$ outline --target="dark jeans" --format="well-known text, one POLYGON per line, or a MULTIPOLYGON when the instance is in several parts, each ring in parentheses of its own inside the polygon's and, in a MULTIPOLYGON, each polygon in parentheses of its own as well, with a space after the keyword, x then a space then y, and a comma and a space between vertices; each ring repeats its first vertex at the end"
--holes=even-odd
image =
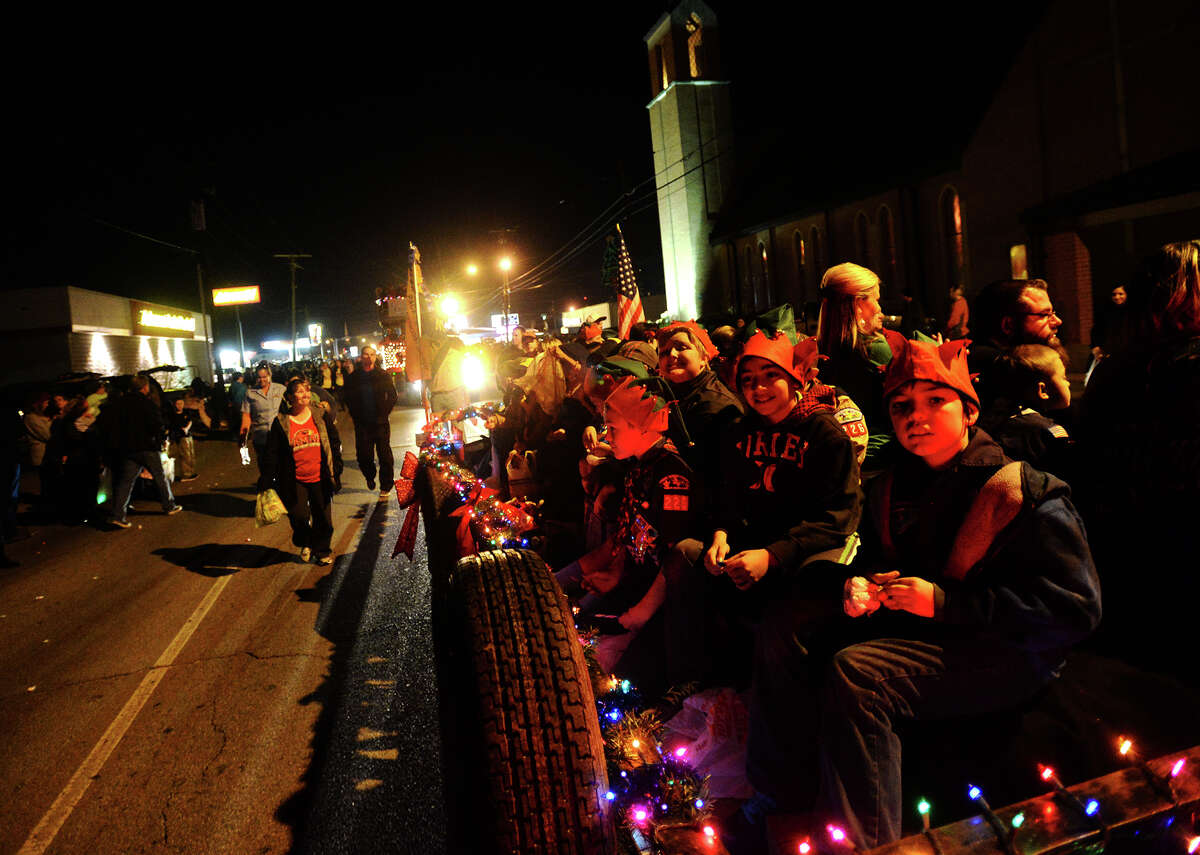
POLYGON ((702 556, 708 545, 694 539, 685 539, 676 545, 662 567, 667 589, 663 610, 666 642, 664 654, 667 678, 673 686, 695 681, 703 685, 745 685, 750 673, 752 627, 775 585, 775 580, 769 577, 747 591, 739 591, 726 575, 711 575, 705 567, 702 556))
POLYGON ((263 474, 264 458, 269 434, 263 434, 261 440, 256 436, 252 434, 251 440, 254 450, 254 454, 261 478, 263 474))
POLYGON ((381 492, 388 492, 394 487, 394 459, 390 443, 390 424, 386 422, 361 424, 355 422, 356 457, 361 471, 368 480, 374 480, 377 472, 375 459, 378 454, 378 465, 379 485, 381 492))
POLYGON ((903 720, 939 720, 1012 708, 1032 697, 1053 675, 1021 651, 976 638, 928 640, 881 638, 845 646, 828 658, 794 643, 790 661, 768 660, 763 654, 783 655, 784 647, 760 644, 756 648, 755 700, 768 699, 769 708, 752 717, 748 750, 748 772, 752 784, 761 791, 793 799, 797 790, 783 782, 815 778, 819 761, 821 790, 820 808, 842 818, 853 841, 859 848, 872 848, 900 838, 902 813, 901 744, 895 726, 903 720))
POLYGON ((317 558, 331 554, 331 542, 333 531, 330 497, 319 483, 307 483, 297 481, 295 501, 288 507, 289 520, 292 527, 292 543, 299 548, 310 548, 317 558))
POLYGON ((165 477, 160 456, 158 451, 136 451, 120 453, 117 458, 117 484, 113 498, 112 517, 124 521, 135 482, 143 468, 150 472, 160 495, 163 511, 170 510, 175 504, 171 488, 165 477))

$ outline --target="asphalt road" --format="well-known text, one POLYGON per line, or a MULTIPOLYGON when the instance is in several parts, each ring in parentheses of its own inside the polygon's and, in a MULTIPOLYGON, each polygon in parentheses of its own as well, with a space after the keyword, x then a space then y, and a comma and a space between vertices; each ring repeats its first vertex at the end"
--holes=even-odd
MULTIPOLYGON (((154 501, 135 504, 129 531, 34 524, 33 537, 8 548, 21 567, 0 573, 0 853, 102 853, 439 852, 445 839, 428 584, 422 537, 415 560, 390 557, 405 512, 368 491, 354 459, 352 426, 343 414, 344 488, 334 501, 334 566, 300 564, 287 522, 256 530, 253 519, 256 467, 242 468, 232 442, 199 441, 199 480, 175 486, 185 513, 165 518, 154 501)), ((421 410, 393 412, 391 435, 398 466, 424 419, 421 410)))

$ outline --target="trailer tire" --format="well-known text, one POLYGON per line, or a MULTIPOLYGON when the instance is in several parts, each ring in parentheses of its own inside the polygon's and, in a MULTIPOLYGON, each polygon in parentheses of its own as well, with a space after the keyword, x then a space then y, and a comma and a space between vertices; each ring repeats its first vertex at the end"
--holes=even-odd
POLYGON ((590 677, 566 599, 545 564, 535 553, 517 550, 487 552, 459 560, 452 573, 446 605, 450 702, 455 706, 444 719, 452 752, 447 768, 448 798, 452 838, 459 837, 462 851, 556 855, 607 855, 615 851, 613 826, 604 795, 608 788, 603 742, 590 677), (465 814, 456 817, 454 805, 465 805, 465 814))

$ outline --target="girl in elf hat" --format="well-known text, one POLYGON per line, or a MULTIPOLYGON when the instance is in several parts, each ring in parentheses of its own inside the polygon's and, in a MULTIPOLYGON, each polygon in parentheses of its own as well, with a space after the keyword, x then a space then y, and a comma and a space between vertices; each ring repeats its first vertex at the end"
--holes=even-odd
MULTIPOLYGON (((1024 463, 1011 462, 985 432, 975 427, 980 403, 968 373, 964 340, 935 345, 888 337, 894 354, 883 383, 885 400, 896 438, 907 453, 870 485, 859 574, 845 582, 843 608, 852 619, 875 613, 873 622, 857 626, 871 639, 838 649, 827 668, 816 668, 809 650, 793 648, 791 663, 772 662, 776 697, 804 715, 817 697, 823 805, 844 822, 857 847, 872 848, 899 838, 901 831, 901 746, 895 725, 902 720, 941 719, 1017 706, 1046 684, 1061 668, 1068 649, 1095 629, 1100 617, 1099 584, 1084 530, 1063 482, 1024 463)), ((806 749, 788 745, 788 732, 776 731, 779 767, 796 777, 795 758, 806 749)), ((789 727, 811 734, 794 716, 789 727)))

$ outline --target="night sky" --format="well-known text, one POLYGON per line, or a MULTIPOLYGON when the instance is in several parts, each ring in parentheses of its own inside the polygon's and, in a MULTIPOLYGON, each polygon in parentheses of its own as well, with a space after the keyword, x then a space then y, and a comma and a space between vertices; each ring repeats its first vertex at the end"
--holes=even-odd
MULTIPOLYGON (((569 8, 549 15, 512 6, 502 21, 469 7, 447 7, 389 22, 312 21, 296 42, 260 23, 234 39, 224 27, 145 41, 63 40, 55 46, 74 82, 17 88, 8 107, 17 146, 11 158, 0 287, 7 288, 68 284, 191 308, 198 303, 193 256, 121 231, 202 250, 207 287, 252 282, 263 286, 264 304, 243 311, 247 343, 285 336, 289 322, 287 268, 273 253, 312 253, 298 277, 298 316, 363 334, 375 330, 374 290, 402 279, 410 239, 421 247, 430 288, 464 294, 470 306, 497 312, 501 231, 517 277, 582 233, 591 239, 513 298, 514 310, 538 313, 583 299, 607 300, 600 278, 604 230, 586 228, 627 192, 621 219, 644 293, 663 291, 657 213, 646 183, 653 169, 646 105, 650 97, 643 37, 669 4, 649 2, 569 8), (205 198, 207 232, 190 231, 189 204, 205 198), (481 276, 472 282, 463 271, 468 260, 481 265, 481 276)), ((883 158, 927 158, 957 147, 1031 25, 1038 4, 1025 4, 988 28, 987 43, 974 28, 956 42, 931 10, 919 21, 895 12, 872 16, 853 3, 822 11, 803 3, 787 13, 715 1, 727 78, 731 78, 740 169, 752 174, 762 153, 786 150, 796 168, 848 169, 883 158)), ((233 340, 232 312, 216 312, 218 345, 233 340)))

